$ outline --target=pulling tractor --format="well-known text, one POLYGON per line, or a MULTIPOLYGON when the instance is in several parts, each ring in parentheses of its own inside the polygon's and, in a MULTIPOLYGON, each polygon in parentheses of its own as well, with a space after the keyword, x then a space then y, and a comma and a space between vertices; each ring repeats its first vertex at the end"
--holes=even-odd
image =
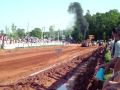
POLYGON ((88 39, 87 39, 83 41, 82 42, 82 47, 86 47, 93 46, 92 41, 94 39, 94 35, 89 35, 88 39))

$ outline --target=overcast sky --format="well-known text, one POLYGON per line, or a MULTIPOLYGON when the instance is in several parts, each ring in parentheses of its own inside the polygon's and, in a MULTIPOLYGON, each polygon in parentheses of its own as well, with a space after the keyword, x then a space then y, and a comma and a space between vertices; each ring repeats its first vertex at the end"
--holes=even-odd
POLYGON ((41 28, 42 27, 46 27, 46 31, 50 25, 55 25, 55 29, 64 29, 71 25, 72 25, 73 21, 73 15, 69 14, 67 11, 68 7, 70 3, 75 1, 80 2, 85 14, 87 10, 90 10, 91 14, 95 14, 97 12, 105 12, 110 10, 111 9, 118 9, 120 12, 120 0, 0 0, 0 30, 4 30, 6 25, 7 26, 10 27, 13 22, 18 28, 22 28, 26 29, 29 22, 29 30, 33 29, 33 28, 37 27, 41 28))

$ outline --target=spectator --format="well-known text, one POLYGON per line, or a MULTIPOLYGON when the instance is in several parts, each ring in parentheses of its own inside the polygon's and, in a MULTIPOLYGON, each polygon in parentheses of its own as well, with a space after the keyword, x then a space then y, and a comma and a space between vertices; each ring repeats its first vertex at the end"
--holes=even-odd
POLYGON ((103 88, 103 90, 120 90, 120 26, 114 29, 113 30, 112 34, 114 39, 114 43, 112 49, 112 54, 113 58, 110 62, 109 64, 105 65, 107 68, 113 67, 115 72, 114 71, 113 75, 109 80, 105 81, 103 88))
MULTIPOLYGON (((114 67, 115 64, 115 62, 116 64, 118 63, 118 60, 120 58, 120 27, 118 27, 114 29, 113 28, 112 34, 114 39, 114 44, 112 48, 112 56, 113 57, 109 64, 106 65, 107 66, 107 68, 113 67, 112 68, 114 67), (116 63, 117 62, 117 63, 116 63)), ((116 68, 117 67, 117 64, 114 69, 118 69, 116 68)), ((116 70, 115 70, 116 73, 116 70)))
POLYGON ((120 29, 120 27, 116 28, 113 29, 112 34, 114 40, 114 44, 112 44, 113 47, 112 47, 112 55, 113 57, 118 57, 119 56, 120 57, 120 50, 117 50, 117 49, 119 49, 120 46, 120 30, 119 29, 120 29), (116 50, 115 50, 116 49, 116 50))
POLYGON ((103 89, 101 90, 120 90, 120 69, 119 67, 119 71, 114 74, 111 78, 106 81, 105 82, 103 86, 103 89))

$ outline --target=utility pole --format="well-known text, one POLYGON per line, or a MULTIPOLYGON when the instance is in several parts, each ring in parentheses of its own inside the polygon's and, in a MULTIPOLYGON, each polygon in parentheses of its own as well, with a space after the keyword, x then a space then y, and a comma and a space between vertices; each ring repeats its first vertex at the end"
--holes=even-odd
POLYGON ((5 41, 4 43, 5 39, 5 35, 6 36, 3 32, 2 37, 2 42, 1 49, 4 49, 4 47, 5 41))
POLYGON ((41 39, 43 39, 43 27, 41 28, 42 32, 41 39))
POLYGON ((44 28, 43 37, 45 40, 45 27, 42 28, 44 28))
POLYGON ((45 27, 42 27, 42 39, 44 39, 44 37, 45 27))
POLYGON ((29 30, 29 22, 27 25, 27 34, 29 30))
POLYGON ((58 41, 59 43, 60 32, 59 28, 58 31, 58 41))
POLYGON ((44 45, 44 37, 45 27, 42 27, 42 41, 44 45))
POLYGON ((55 25, 53 25, 53 33, 54 37, 53 35, 55 41, 55 25))
POLYGON ((27 25, 27 38, 28 48, 29 46, 29 31, 28 33, 29 29, 29 22, 27 25))
POLYGON ((6 44, 8 44, 8 37, 10 37, 9 29, 6 24, 5 28, 7 39, 6 40, 6 44))

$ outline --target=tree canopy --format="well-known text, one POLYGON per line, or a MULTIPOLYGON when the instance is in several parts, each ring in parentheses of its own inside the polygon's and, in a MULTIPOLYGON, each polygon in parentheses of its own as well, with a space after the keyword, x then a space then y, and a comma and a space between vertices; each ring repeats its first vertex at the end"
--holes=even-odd
POLYGON ((55 37, 54 26, 53 25, 49 27, 49 35, 50 39, 55 39, 55 37))
POLYGON ((98 12, 95 14, 91 15, 89 10, 88 9, 86 15, 83 15, 83 11, 81 6, 80 3, 76 2, 74 2, 70 4, 68 8, 68 12, 74 14, 75 16, 75 21, 73 29, 73 32, 71 34, 73 38, 73 39, 75 42, 79 42, 85 39, 86 38, 88 38, 88 35, 93 35, 95 36, 95 40, 107 40, 111 38, 111 35, 112 29, 120 24, 120 12, 118 10, 114 9, 104 13, 100 13, 98 12))
POLYGON ((21 38, 25 36, 25 30, 23 29, 18 28, 16 32, 18 37, 21 38))
POLYGON ((23 38, 24 36, 29 34, 29 36, 40 38, 40 39, 43 38, 55 40, 68 40, 72 39, 76 42, 80 42, 85 39, 88 38, 88 35, 94 35, 96 41, 97 40, 107 40, 111 38, 111 35, 112 29, 120 24, 120 12, 116 9, 111 10, 104 13, 100 13, 98 12, 95 14, 91 14, 89 10, 87 10, 87 12, 84 16, 83 14, 83 10, 80 3, 78 2, 73 2, 72 4, 71 2, 68 8, 68 11, 69 13, 74 15, 74 26, 68 29, 64 30, 55 30, 55 26, 53 25, 52 24, 49 28, 49 31, 45 31, 45 27, 41 29, 43 30, 41 31, 42 30, 38 27, 35 28, 31 31, 25 32, 25 29, 19 28, 13 23, 9 29, 6 25, 5 30, 1 30, 0 32, 1 36, 2 34, 6 34, 8 36, 12 39, 16 40, 20 38, 23 38))
POLYGON ((93 34, 94 35, 96 40, 101 40, 99 39, 107 40, 112 37, 111 36, 112 29, 120 24, 120 12, 118 10, 114 9, 115 10, 111 10, 107 12, 103 13, 97 13, 93 15, 90 14, 90 12, 87 12, 85 16, 85 17, 89 23, 89 29, 88 33, 91 34, 93 34))
POLYGON ((42 34, 42 32, 40 28, 35 28, 30 32, 30 36, 34 37, 41 38, 42 34))

